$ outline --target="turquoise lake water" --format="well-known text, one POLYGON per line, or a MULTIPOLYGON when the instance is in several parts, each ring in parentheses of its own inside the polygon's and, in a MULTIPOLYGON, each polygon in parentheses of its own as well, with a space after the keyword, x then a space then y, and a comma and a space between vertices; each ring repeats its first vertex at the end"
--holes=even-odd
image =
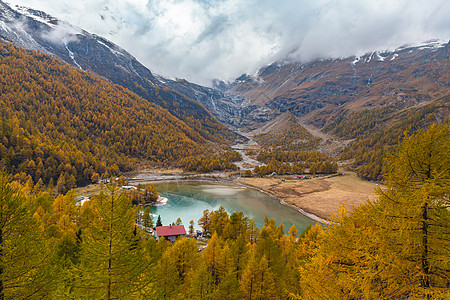
POLYGON ((169 204, 162 206, 152 207, 153 214, 155 215, 155 222, 158 215, 160 215, 163 225, 168 225, 176 221, 179 216, 185 226, 189 225, 190 220, 193 220, 198 228, 197 221, 202 216, 204 209, 216 210, 222 205, 229 214, 238 211, 242 211, 244 215, 254 220, 260 229, 263 225, 263 220, 266 215, 276 221, 278 226, 282 221, 285 226, 285 233, 294 223, 300 233, 307 225, 317 223, 291 208, 280 204, 278 200, 270 197, 263 193, 249 188, 207 183, 191 182, 170 182, 166 183, 153 184, 160 195, 169 199, 169 204))

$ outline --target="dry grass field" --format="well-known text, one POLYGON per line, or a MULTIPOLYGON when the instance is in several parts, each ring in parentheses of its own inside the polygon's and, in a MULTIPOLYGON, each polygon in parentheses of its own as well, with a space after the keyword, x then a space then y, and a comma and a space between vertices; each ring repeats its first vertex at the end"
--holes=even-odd
POLYGON ((285 202, 323 219, 329 220, 332 214, 336 212, 341 206, 343 202, 349 210, 353 207, 357 207, 369 200, 370 201, 374 200, 377 196, 375 192, 377 184, 361 180, 354 173, 348 172, 341 176, 327 177, 318 177, 310 179, 291 179, 273 178, 240 178, 241 183, 260 189, 278 197, 285 202))
POLYGON ((76 188, 75 191, 78 194, 76 195, 91 197, 99 194, 101 190, 101 188, 99 184, 90 184, 90 185, 83 187, 76 188))

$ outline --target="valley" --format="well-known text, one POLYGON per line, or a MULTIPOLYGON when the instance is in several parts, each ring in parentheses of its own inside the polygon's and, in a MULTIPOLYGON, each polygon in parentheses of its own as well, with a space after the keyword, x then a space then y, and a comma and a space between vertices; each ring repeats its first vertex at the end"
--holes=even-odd
MULTIPOLYGON (((356 15, 329 31, 323 29, 320 20, 346 11, 324 9, 313 29, 295 25, 295 34, 282 26, 289 17, 295 21, 308 4, 289 1, 256 3, 219 1, 88 1, 77 8, 91 18, 86 26, 107 24, 112 41, 39 10, 0 1, 0 299, 388 299, 450 299, 450 67, 450 42, 446 38, 417 42, 393 48, 392 43, 371 43, 395 28, 385 28, 375 21, 377 32, 365 31, 360 45, 322 40, 343 25, 359 30, 356 15), (189 76, 211 80, 203 85, 170 75, 157 74, 150 61, 189 76), (149 59, 145 66, 131 52, 149 59), (227 31, 238 22, 238 34, 227 31), (245 47, 237 59, 234 50, 245 47), (234 79, 236 69, 246 73, 234 79), (273 24, 264 21, 278 15, 273 24), (216 73, 228 80, 213 79, 216 73), (385 44, 390 50, 376 49, 385 44), (339 51, 331 53, 326 45, 339 51)), ((76 2, 32 0, 54 9, 76 2)), ((382 5, 383 16, 401 23, 406 21, 388 13, 392 5, 382 5)), ((439 26, 429 21, 440 16, 435 13, 425 16, 427 27, 439 26)), ((418 33, 407 25, 408 37, 418 33)), ((414 6, 414 2, 405 3, 404 9, 414 6)), ((373 2, 364 3, 373 12, 373 2)))

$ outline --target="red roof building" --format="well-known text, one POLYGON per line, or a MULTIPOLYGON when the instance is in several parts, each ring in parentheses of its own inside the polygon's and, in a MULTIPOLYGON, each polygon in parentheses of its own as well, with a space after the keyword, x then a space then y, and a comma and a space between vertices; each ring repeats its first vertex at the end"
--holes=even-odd
POLYGON ((185 227, 182 225, 170 225, 168 226, 159 226, 155 227, 154 234, 156 238, 156 240, 158 240, 162 237, 168 240, 173 243, 176 239, 177 237, 186 235, 185 227))

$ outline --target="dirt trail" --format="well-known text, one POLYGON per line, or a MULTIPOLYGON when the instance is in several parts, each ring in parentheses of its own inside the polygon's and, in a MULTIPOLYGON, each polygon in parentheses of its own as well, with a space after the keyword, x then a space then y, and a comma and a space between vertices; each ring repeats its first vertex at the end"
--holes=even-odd
POLYGON ((322 139, 322 141, 318 148, 319 151, 336 157, 340 149, 342 149, 352 141, 350 140, 342 140, 335 136, 331 134, 326 133, 322 131, 315 126, 306 124, 302 118, 298 118, 298 123, 302 126, 310 133, 314 136, 322 139))

